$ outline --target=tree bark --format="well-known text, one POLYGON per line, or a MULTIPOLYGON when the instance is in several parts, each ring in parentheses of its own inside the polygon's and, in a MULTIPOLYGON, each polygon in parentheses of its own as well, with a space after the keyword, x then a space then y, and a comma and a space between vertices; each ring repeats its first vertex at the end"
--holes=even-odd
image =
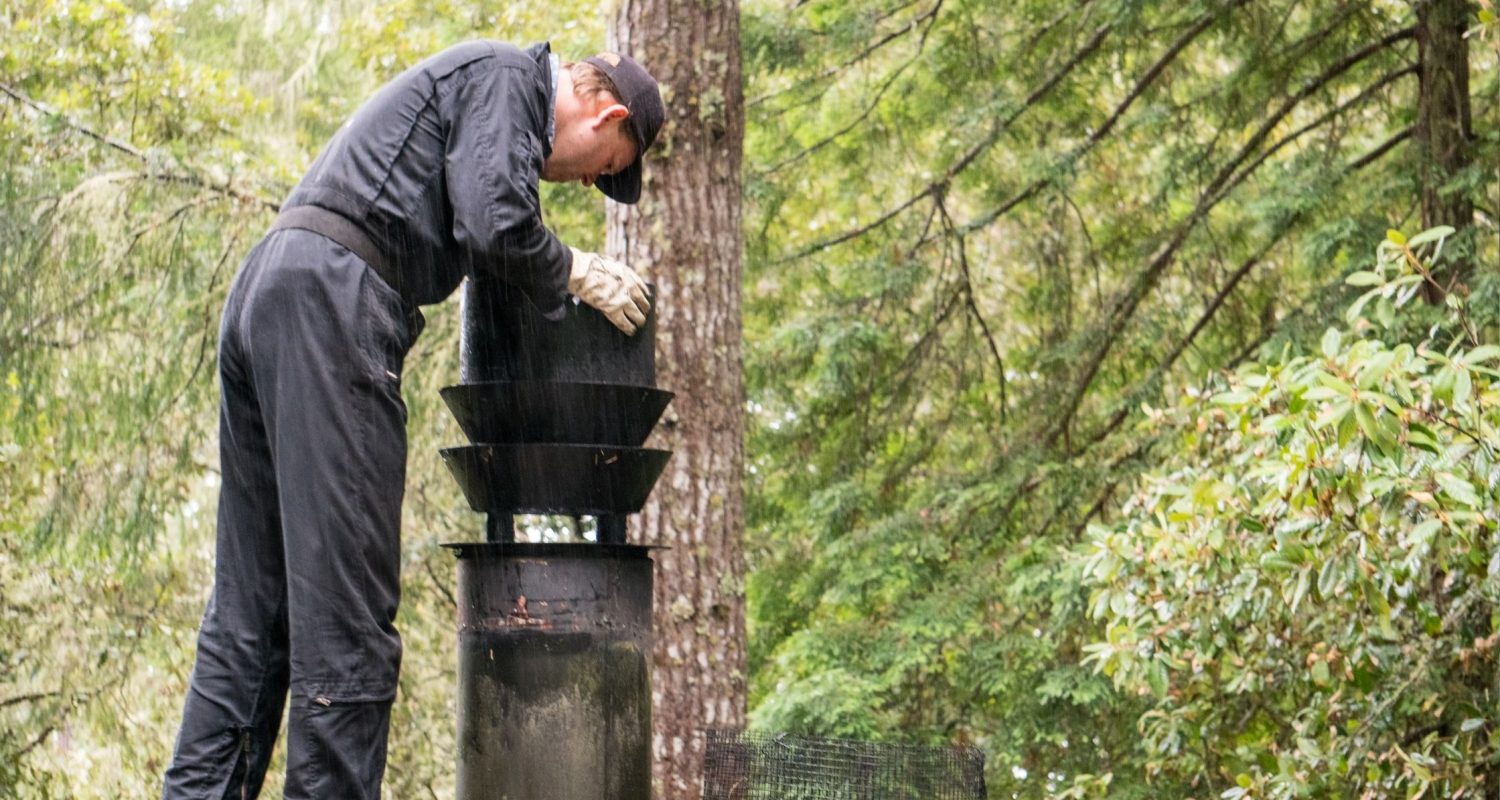
MULTIPOLYGON (((1418 0, 1416 7, 1418 21, 1417 36, 1420 71, 1420 84, 1415 139, 1421 185, 1421 213, 1423 228, 1449 224, 1461 232, 1473 225, 1473 204, 1468 194, 1462 191, 1445 191, 1441 188, 1470 164, 1472 133, 1467 42, 1463 35, 1468 18, 1468 0, 1418 0)), ((1472 264, 1461 244, 1450 251, 1454 255, 1434 269, 1434 277, 1444 286, 1468 280, 1472 264)), ((1430 284, 1424 287, 1427 301, 1442 302, 1445 292, 1430 284)))
POLYGON ((658 288, 658 385, 678 392, 652 444, 676 451, 639 521, 637 535, 642 543, 668 546, 656 554, 654 693, 654 796, 663 800, 701 798, 705 729, 743 727, 746 704, 742 472, 744 391, 741 358, 741 167, 744 123, 737 2, 689 0, 622 0, 610 30, 610 46, 639 60, 661 83, 667 121, 646 161, 646 182, 639 205, 608 204, 608 252, 637 269, 658 288))

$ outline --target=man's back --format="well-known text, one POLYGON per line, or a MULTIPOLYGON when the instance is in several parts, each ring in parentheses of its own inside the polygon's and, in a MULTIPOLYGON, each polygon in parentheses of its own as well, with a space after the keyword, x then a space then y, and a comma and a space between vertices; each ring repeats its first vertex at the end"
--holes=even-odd
POLYGON ((400 74, 370 98, 337 133, 287 200, 286 206, 317 205, 343 215, 363 229, 392 262, 401 278, 403 294, 419 305, 438 302, 448 296, 468 272, 496 274, 526 289, 544 308, 562 301, 568 258, 562 245, 543 226, 536 187, 542 166, 551 149, 548 134, 553 91, 547 44, 522 49, 501 42, 473 41, 447 49, 400 74))

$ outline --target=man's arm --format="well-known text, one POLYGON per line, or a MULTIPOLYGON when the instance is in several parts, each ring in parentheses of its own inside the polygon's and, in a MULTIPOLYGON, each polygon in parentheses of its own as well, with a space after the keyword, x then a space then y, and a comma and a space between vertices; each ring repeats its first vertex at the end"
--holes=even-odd
POLYGON ((536 132, 545 126, 545 97, 525 70, 501 64, 480 63, 442 100, 448 129, 445 163, 449 201, 453 216, 453 234, 458 246, 471 254, 475 273, 492 276, 526 289, 533 302, 546 313, 558 309, 564 301, 573 260, 572 252, 543 224, 537 186, 545 152, 536 132))

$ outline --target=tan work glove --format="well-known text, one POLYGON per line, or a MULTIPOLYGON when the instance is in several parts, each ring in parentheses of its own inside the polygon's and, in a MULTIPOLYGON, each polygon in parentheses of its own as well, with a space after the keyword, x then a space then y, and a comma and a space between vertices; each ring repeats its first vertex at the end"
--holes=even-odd
POLYGON ((646 283, 636 272, 623 263, 599 255, 571 248, 573 261, 567 290, 583 302, 600 311, 617 327, 628 335, 633 335, 646 320, 650 305, 646 283))

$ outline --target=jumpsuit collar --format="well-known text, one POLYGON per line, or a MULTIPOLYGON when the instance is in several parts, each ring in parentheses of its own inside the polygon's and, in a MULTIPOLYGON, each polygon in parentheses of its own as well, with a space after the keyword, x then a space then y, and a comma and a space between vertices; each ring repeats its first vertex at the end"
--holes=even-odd
POLYGON ((546 132, 549 149, 555 142, 555 99, 558 87, 560 64, 560 58, 555 54, 548 53, 548 57, 551 91, 554 102, 548 104, 546 132))

